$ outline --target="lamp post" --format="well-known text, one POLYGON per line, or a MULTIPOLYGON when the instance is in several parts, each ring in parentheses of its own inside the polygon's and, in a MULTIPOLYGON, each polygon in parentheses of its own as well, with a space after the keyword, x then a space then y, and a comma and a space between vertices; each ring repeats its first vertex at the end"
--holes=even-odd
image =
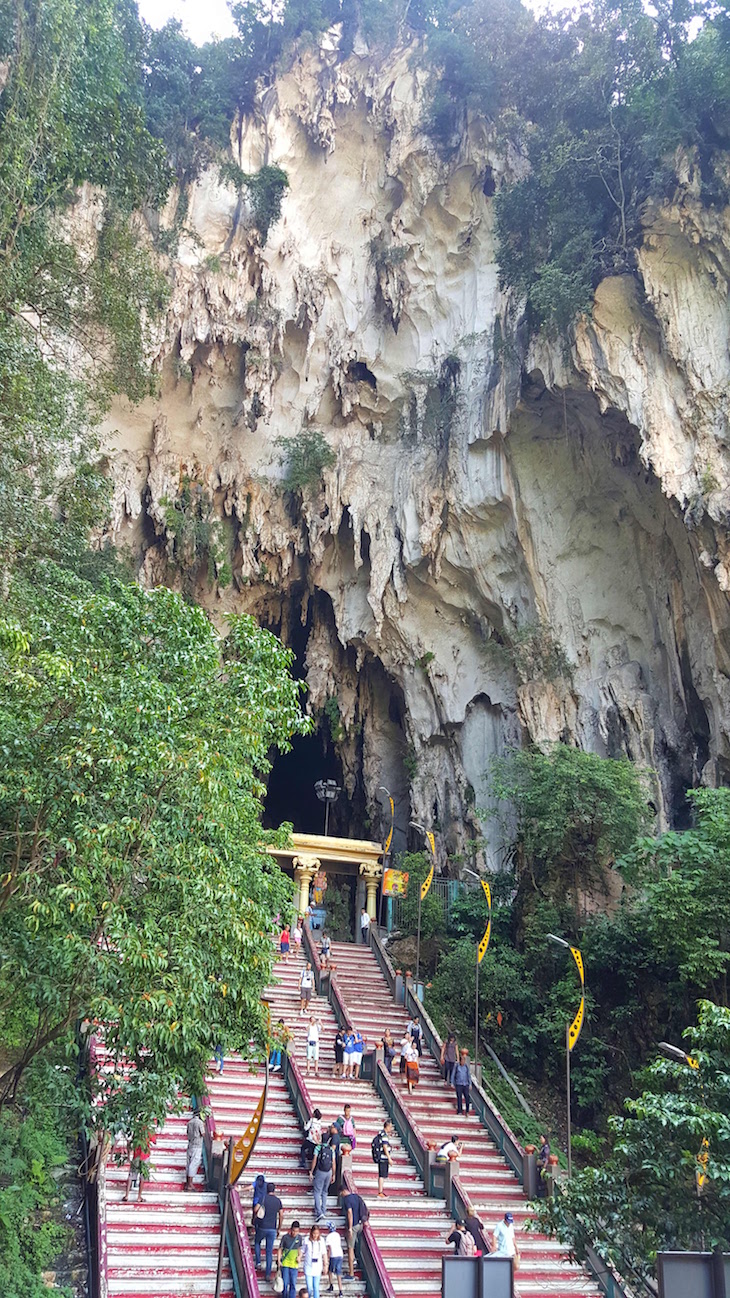
POLYGON ((421 911, 422 903, 432 884, 436 859, 435 842, 433 833, 427 830, 417 822, 410 821, 410 825, 422 833, 432 854, 432 863, 430 871, 426 879, 419 887, 417 928, 416 989, 416 995, 418 996, 420 965, 420 944, 421 922, 421 911))
POLYGON ((490 885, 474 871, 465 867, 464 872, 477 879, 485 894, 488 906, 488 920, 485 932, 476 949, 475 1011, 475 1046, 474 1059, 475 1073, 478 1067, 479 1039, 479 977, 480 965, 488 948, 491 934, 492 910, 490 885))
POLYGON ((341 789, 333 778, 325 780, 320 780, 315 783, 314 788, 317 796, 320 801, 325 803, 325 812, 324 835, 328 835, 329 816, 330 806, 338 799, 341 789))
MULTIPOLYGON (((685 1052, 682 1048, 666 1042, 658 1042, 658 1049, 669 1058, 675 1062, 682 1063, 698 1073, 702 1098, 703 1107, 706 1108, 704 1083, 698 1059, 685 1052)), ((696 1157, 698 1166, 695 1174, 698 1199, 701 1194, 707 1179, 707 1168, 709 1160, 709 1142, 706 1136, 703 1136, 699 1152, 696 1157)))
MULTIPOLYGON (((389 790, 384 786, 379 786, 378 792, 384 792, 388 799, 390 811, 390 824, 388 832, 383 843, 383 874, 385 874, 388 856, 392 843, 394 831, 394 800, 389 790)), ((381 884, 381 890, 379 910, 379 918, 378 927, 382 929, 382 909, 384 892, 381 884)))
POLYGON ((579 949, 570 945, 566 940, 551 934, 546 934, 550 940, 569 950, 575 961, 579 974, 581 986, 581 998, 577 1013, 571 1023, 566 1024, 566 1084, 567 1106, 567 1138, 568 1176, 572 1176, 572 1142, 571 1119, 571 1053, 578 1039, 583 1026, 585 1007, 585 979, 583 959, 579 949))

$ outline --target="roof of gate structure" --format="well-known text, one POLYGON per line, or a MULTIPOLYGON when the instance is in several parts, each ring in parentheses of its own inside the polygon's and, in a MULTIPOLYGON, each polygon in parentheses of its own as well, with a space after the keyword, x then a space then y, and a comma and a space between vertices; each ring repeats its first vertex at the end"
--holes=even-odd
POLYGON ((291 846, 284 848, 268 848, 269 852, 276 857, 284 868, 293 866, 293 858, 308 856, 317 858, 323 868, 344 873, 356 873, 360 864, 367 863, 380 863, 382 858, 382 845, 373 841, 317 835, 293 833, 291 846))

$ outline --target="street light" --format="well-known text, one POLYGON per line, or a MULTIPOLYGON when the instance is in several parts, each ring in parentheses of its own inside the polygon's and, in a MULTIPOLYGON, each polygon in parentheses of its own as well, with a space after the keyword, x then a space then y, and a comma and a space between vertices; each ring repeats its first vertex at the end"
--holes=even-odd
POLYGON ((328 835, 329 816, 330 806, 338 799, 341 789, 333 778, 325 780, 320 780, 315 783, 314 788, 317 796, 320 801, 325 803, 325 813, 324 836, 328 835))
POLYGON ((572 1142, 571 1119, 571 1071, 570 1058, 572 1050, 576 1044, 583 1026, 585 1007, 585 978, 582 954, 578 948, 572 946, 566 940, 551 934, 547 934, 548 939, 569 950, 575 960, 581 983, 581 998, 578 1010, 572 1023, 566 1024, 566 1082, 567 1104, 567 1136, 568 1176, 572 1176, 572 1142))
POLYGON ((489 884, 474 871, 466 867, 463 871, 478 880, 485 894, 488 906, 488 920, 485 932, 477 947, 476 956, 475 1010, 475 1049, 474 1060, 475 1072, 478 1066, 479 1036, 479 973, 481 961, 486 953, 489 944, 491 933, 492 912, 491 893, 489 884))
MULTIPOLYGON (((681 1048, 666 1042, 659 1042, 658 1047, 666 1056, 675 1062, 681 1063, 698 1072, 699 1076, 703 1107, 706 1108, 704 1083, 700 1068, 699 1060, 690 1055, 681 1048)), ((696 1172, 696 1183, 698 1198, 701 1194, 707 1179, 707 1168, 709 1161, 709 1141, 705 1135, 701 1142, 700 1150, 696 1157, 698 1165, 696 1172)))
POLYGON ((426 879, 419 887, 417 931, 416 989, 416 995, 418 995, 420 963, 421 905, 432 884, 436 860, 435 842, 433 833, 427 830, 417 822, 411 821, 410 825, 424 835, 432 856, 432 863, 430 871, 426 879))

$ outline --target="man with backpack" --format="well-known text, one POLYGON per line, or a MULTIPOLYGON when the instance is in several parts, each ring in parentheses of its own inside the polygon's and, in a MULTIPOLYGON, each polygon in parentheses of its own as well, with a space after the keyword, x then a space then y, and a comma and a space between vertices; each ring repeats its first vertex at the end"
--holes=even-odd
POLYGON ((329 1186, 335 1178, 335 1153, 329 1138, 329 1133, 326 1133, 317 1147, 310 1168, 310 1180, 313 1188, 315 1222, 325 1219, 327 1212, 327 1198, 329 1186))
POLYGON ((446 1238, 446 1242, 454 1245, 455 1256, 469 1257, 473 1257, 477 1255, 477 1246, 473 1236, 466 1228, 463 1222, 457 1221, 451 1231, 446 1238))
POLYGON ((392 1161, 392 1141, 393 1125, 388 1119, 382 1129, 373 1139, 371 1143, 371 1151, 372 1157, 378 1168, 378 1197, 386 1197, 383 1182, 387 1179, 392 1161))
POLYGON ((340 1195, 342 1208, 345 1216, 345 1232, 348 1251, 349 1271, 350 1278, 354 1278, 354 1262, 356 1242, 369 1218, 369 1211, 365 1202, 358 1193, 349 1193, 343 1188, 340 1195))

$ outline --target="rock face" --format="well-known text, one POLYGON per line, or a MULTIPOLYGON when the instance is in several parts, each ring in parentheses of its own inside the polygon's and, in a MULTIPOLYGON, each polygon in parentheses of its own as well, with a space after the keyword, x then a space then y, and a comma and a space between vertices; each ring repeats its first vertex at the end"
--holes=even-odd
MULTIPOLYGON (((580 324, 570 350, 541 338, 528 342, 516 305, 498 287, 491 194, 519 164, 474 120, 457 156, 446 166, 422 132, 423 84, 409 48, 378 64, 361 51, 344 60, 327 43, 297 60, 233 137, 235 160, 247 171, 275 162, 289 173, 282 214, 263 249, 236 193, 207 172, 190 192, 187 226, 170 269, 173 295, 159 345, 160 395, 137 408, 118 406, 107 429, 115 482, 114 534, 138 556, 142 581, 180 584, 220 617, 229 610, 248 610, 298 647, 313 712, 329 708, 329 729, 351 801, 338 809, 342 830, 379 829, 378 785, 396 796, 401 837, 410 817, 440 826, 447 849, 464 853, 485 830, 474 811, 489 802, 485 773, 491 755, 519 743, 565 740, 606 755, 626 754, 651 767, 659 824, 677 823, 687 785, 726 779, 730 752, 730 459, 728 455, 730 216, 701 208, 690 166, 677 201, 647 213, 639 278, 613 278, 599 285, 592 321, 580 324), (278 439, 305 438, 320 429, 337 458, 310 486, 295 494, 282 488, 287 450, 278 439)), ((489 858, 499 853, 496 831, 486 829, 489 858)))

